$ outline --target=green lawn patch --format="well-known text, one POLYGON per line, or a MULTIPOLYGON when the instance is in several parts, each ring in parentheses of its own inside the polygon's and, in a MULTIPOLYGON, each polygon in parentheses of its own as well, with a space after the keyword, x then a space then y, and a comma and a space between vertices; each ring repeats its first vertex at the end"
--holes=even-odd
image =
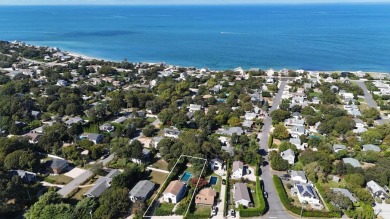
POLYGON ((45 176, 44 181, 54 184, 58 184, 63 185, 67 184, 73 180, 73 178, 63 175, 50 175, 46 177, 45 176))
POLYGON ((150 176, 150 181, 154 182, 155 183, 161 185, 163 184, 168 175, 168 174, 156 171, 151 171, 150 176))
POLYGON ((153 162, 152 167, 163 170, 168 170, 168 163, 164 160, 161 159, 157 160, 154 164, 153 162))
POLYGON ((147 119, 146 120, 151 123, 153 123, 156 119, 157 118, 151 117, 147 117, 147 119))
POLYGON ((155 209, 154 215, 157 216, 168 216, 173 214, 173 212, 172 211, 175 205, 176 204, 166 203, 160 203, 160 206, 159 207, 155 209))
POLYGON ((85 193, 93 186, 89 186, 87 187, 79 188, 79 190, 71 197, 70 198, 70 199, 79 200, 83 199, 84 192, 85 193))

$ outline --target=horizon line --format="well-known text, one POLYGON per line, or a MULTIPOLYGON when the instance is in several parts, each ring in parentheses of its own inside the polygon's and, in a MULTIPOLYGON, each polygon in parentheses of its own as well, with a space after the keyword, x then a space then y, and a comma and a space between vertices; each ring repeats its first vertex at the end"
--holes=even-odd
POLYGON ((75 4, 0 4, 0 8, 2 6, 228 6, 251 5, 339 5, 346 4, 350 5, 357 4, 390 4, 390 2, 386 1, 366 2, 346 2, 342 1, 340 2, 294 2, 296 3, 288 2, 278 2, 250 3, 213 3, 207 4, 209 3, 202 3, 198 4, 194 3, 189 3, 167 4, 162 3, 160 4, 146 4, 142 3, 138 4, 137 3, 117 4, 104 3, 98 4, 85 3, 75 4))

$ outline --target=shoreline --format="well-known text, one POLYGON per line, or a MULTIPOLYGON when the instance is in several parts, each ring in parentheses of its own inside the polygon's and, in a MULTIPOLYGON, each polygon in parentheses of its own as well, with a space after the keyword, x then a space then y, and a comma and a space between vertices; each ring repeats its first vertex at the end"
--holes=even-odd
MULTIPOLYGON (((65 47, 63 51, 60 47, 44 45, 40 45, 26 41, 19 41, 17 40, 13 41, 9 41, 5 40, 11 43, 15 42, 19 42, 27 44, 32 46, 36 46, 52 48, 57 48, 61 51, 75 58, 80 57, 88 61, 94 60, 110 62, 121 62, 121 60, 117 60, 99 57, 88 55, 86 55, 81 52, 76 52, 68 50, 65 47)), ((369 74, 390 74, 390 72, 377 71, 351 70, 309 70, 302 68, 288 68, 284 67, 276 68, 271 67, 267 68, 261 68, 260 66, 260 70, 266 71, 269 69, 273 69, 277 72, 283 69, 294 70, 299 70, 301 69, 308 72, 315 72, 326 73, 330 74, 333 73, 350 72, 352 73, 361 72, 369 74)), ((196 69, 200 69, 204 68, 208 69, 212 71, 222 71, 233 70, 240 67, 240 66, 229 68, 223 68, 219 69, 211 68, 205 66, 203 67, 189 66, 181 65, 170 63, 163 61, 153 61, 155 62, 147 61, 136 61, 128 60, 129 63, 146 63, 151 65, 158 63, 164 63, 169 66, 172 66, 188 68, 195 67, 196 69)), ((251 68, 259 68, 257 67, 249 67, 243 68, 248 70, 251 68)))

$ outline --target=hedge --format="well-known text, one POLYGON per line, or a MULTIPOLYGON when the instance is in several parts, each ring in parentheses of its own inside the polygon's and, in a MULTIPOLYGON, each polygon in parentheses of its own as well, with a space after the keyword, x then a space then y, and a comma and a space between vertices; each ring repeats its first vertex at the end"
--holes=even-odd
MULTIPOLYGON (((301 208, 296 206, 292 205, 285 190, 282 182, 278 176, 277 175, 273 175, 273 180, 275 188, 284 207, 288 210, 295 214, 300 215, 301 211, 301 208)), ((302 216, 305 217, 317 217, 336 218, 340 218, 341 216, 341 212, 331 212, 311 211, 306 211, 307 210, 303 209, 302 216)))
POLYGON ((209 214, 189 214, 183 218, 188 219, 197 219, 199 218, 204 219, 208 218, 207 219, 211 217, 210 215, 211 215, 211 213, 209 214))
POLYGON ((268 148, 272 148, 273 140, 273 136, 274 135, 270 134, 268 140, 268 148))
POLYGON ((230 173, 230 158, 229 160, 228 158, 226 167, 227 171, 226 170, 227 174, 226 179, 225 201, 227 203, 225 203, 223 211, 224 211, 224 216, 227 216, 228 212, 227 212, 229 196, 230 188, 229 182, 231 181, 229 181, 230 175, 229 177, 230 173))
MULTIPOLYGON (((242 205, 239 206, 239 209, 240 217, 254 217, 263 215, 266 213, 267 209, 266 201, 265 201, 259 178, 260 177, 256 176, 256 192, 257 196, 254 198, 257 198, 260 206, 259 206, 256 208, 250 208, 244 209, 242 205)), ((258 166, 256 169, 258 170, 258 166)))

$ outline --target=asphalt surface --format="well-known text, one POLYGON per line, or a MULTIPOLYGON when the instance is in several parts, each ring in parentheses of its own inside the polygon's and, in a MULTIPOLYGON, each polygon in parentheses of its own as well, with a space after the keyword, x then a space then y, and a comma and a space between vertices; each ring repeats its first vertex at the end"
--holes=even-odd
MULTIPOLYGON (((290 219, 295 218, 285 211, 285 210, 274 187, 271 170, 269 164, 261 167, 262 173, 261 178, 263 182, 264 186, 264 192, 268 192, 268 197, 267 199, 269 207, 269 212, 265 215, 261 218, 271 218, 290 219)), ((270 130, 272 123, 272 119, 270 116, 266 116, 262 130, 260 138, 260 149, 262 154, 267 154, 264 160, 268 162, 268 141, 270 130)), ((273 104, 269 111, 269 115, 273 111, 277 109, 281 101, 282 94, 287 83, 286 81, 282 81, 280 85, 279 90, 274 99, 273 104)))
MULTIPOLYGON (((368 90, 365 84, 364 85, 364 81, 354 81, 356 82, 358 86, 362 88, 364 92, 364 97, 366 102, 369 106, 369 107, 377 109, 377 107, 378 107, 371 94, 368 90)), ((380 120, 375 120, 381 125, 385 123, 386 122, 382 119, 378 119, 380 120)), ((383 117, 382 113, 381 116, 382 117, 383 117)))

